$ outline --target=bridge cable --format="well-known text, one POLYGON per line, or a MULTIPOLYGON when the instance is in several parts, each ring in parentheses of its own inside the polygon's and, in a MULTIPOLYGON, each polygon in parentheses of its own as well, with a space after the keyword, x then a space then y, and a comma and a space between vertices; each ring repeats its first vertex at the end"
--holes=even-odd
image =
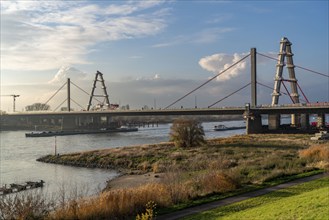
POLYGON ((298 87, 302 93, 304 97, 305 98, 307 103, 310 103, 303 91, 298 83, 299 82, 296 83, 298 87))
MULTIPOLYGON (((89 96, 90 96, 90 94, 77 85, 71 81, 71 85, 72 84, 77 88, 89 96)), ((100 103, 104 103, 104 101, 102 102, 96 98, 93 98, 96 100, 100 103)))
POLYGON ((284 81, 283 79, 282 84, 284 87, 286 91, 289 95, 290 98, 293 103, 294 105, 295 103, 295 102, 291 96, 291 95, 288 90, 285 84, 284 85, 284 81))
MULTIPOLYGON (((294 65, 295 67, 311 72, 322 76, 327 77, 329 78, 329 75, 315 71, 304 67, 298 65, 294 65)), ((270 56, 257 52, 257 54, 258 54, 264 57, 274 60, 279 61, 279 60, 270 56)))
MULTIPOLYGON (((273 90, 273 87, 271 87, 267 85, 263 84, 258 81, 257 84, 258 84, 262 86, 271 90, 273 90)), ((288 96, 288 94, 284 92, 280 92, 283 94, 288 96)), ((299 99, 302 101, 307 102, 307 101, 303 99, 299 99)))
POLYGON ((224 100, 229 97, 245 88, 251 84, 252 83, 249 83, 239 89, 231 93, 218 101, 208 106, 208 108, 209 108, 224 100))
POLYGON ((251 55, 249 54, 247 55, 241 59, 224 70, 219 73, 202 84, 196 88, 189 92, 185 95, 175 101, 163 109, 168 109, 170 107, 183 99, 194 92, 210 82, 211 81, 213 80, 233 67, 245 59, 249 56, 251 55))
MULTIPOLYGON (((296 83, 299 89, 302 93, 302 94, 306 100, 307 103, 310 103, 305 94, 300 86, 296 80, 296 83)), ((284 81, 291 82, 295 82, 295 80, 285 79, 281 79, 284 81)))
MULTIPOLYGON (((46 101, 44 106, 46 106, 49 101, 63 88, 67 83, 66 81, 52 96, 46 101)), ((44 110, 43 108, 42 110, 44 110)))
POLYGON ((84 110, 84 107, 82 106, 77 102, 71 98, 71 102, 72 100, 73 102, 84 110))
POLYGON ((55 112, 63 103, 67 101, 67 97, 64 101, 53 110, 55 112))

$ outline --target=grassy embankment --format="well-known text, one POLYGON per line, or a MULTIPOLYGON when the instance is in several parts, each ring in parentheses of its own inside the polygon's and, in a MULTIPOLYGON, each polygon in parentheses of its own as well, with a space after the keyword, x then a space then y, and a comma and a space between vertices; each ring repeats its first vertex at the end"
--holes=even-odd
POLYGON ((183 170, 193 171, 211 168, 216 168, 225 169, 235 167, 247 167, 244 171, 245 175, 254 176, 258 176, 261 166, 262 170, 262 174, 270 174, 265 170, 272 171, 298 167, 296 163, 306 164, 306 161, 299 160, 297 151, 306 148, 310 146, 309 135, 239 135, 233 137, 208 140, 206 145, 194 148, 184 149, 175 147, 172 142, 138 146, 123 147, 112 149, 97 150, 67 154, 57 156, 51 155, 43 157, 37 160, 44 162, 75 166, 115 169, 125 173, 163 172, 168 170, 168 167, 183 170))
POLYGON ((327 219, 329 212, 329 177, 328 177, 302 184, 266 194, 266 195, 250 199, 230 205, 218 208, 204 212, 185 218, 186 220, 215 219, 294 219, 327 219))
POLYGON ((93 199, 78 201, 76 206, 68 205, 54 214, 58 217, 65 216, 88 218, 97 216, 112 217, 133 216, 142 211, 145 204, 150 201, 154 201, 160 209, 160 212, 176 210, 226 197, 232 195, 279 183, 287 180, 317 172, 317 167, 328 167, 329 159, 329 147, 325 143, 306 149, 313 144, 309 141, 310 135, 290 135, 240 135, 228 138, 220 138, 207 141, 207 145, 191 148, 176 148, 173 143, 166 143, 92 151, 55 156, 49 155, 40 159, 40 161, 77 166, 108 168, 113 168, 126 173, 134 173, 159 172, 164 173, 163 180, 159 183, 146 185, 130 189, 110 190, 93 199))

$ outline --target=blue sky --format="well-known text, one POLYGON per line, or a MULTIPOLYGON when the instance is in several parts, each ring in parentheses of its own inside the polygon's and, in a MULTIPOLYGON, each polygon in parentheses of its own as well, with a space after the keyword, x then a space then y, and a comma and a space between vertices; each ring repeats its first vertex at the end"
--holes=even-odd
MULTIPOLYGON (((17 101, 17 109, 21 110, 27 105, 36 102, 45 102, 68 77, 89 92, 96 69, 102 72, 108 86, 111 101, 129 104, 134 108, 139 108, 145 105, 153 106, 155 98, 161 107, 170 103, 248 53, 251 47, 256 47, 259 52, 276 57, 278 52, 280 39, 285 36, 291 41, 295 64, 328 74, 328 1, 321 1, 1 1, 1 94, 21 94, 17 101)), ((206 107, 231 92, 246 84, 249 79, 249 64, 247 60, 223 77, 177 104, 192 107, 197 96, 200 107, 206 107)), ((329 97, 328 89, 329 83, 327 78, 296 69, 296 75, 304 91, 312 101, 328 101, 329 97)), ((275 71, 275 62, 259 57, 258 76, 261 82, 272 87, 275 71)), ((247 89, 219 105, 239 106, 250 100, 247 89)), ((270 103, 271 91, 259 87, 259 103, 270 103)), ((1 110, 11 111, 12 99, 1 96, 1 110)), ((64 97, 65 91, 50 103, 53 109, 64 97)), ((88 98, 76 92, 76 99, 85 106, 88 98)), ((289 102, 289 98, 281 97, 282 103, 289 102)))

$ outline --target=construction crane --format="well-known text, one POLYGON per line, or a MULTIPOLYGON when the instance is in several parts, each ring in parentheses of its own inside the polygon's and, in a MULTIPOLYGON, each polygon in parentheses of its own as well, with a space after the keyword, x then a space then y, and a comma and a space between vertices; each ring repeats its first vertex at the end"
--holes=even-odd
POLYGON ((20 96, 21 95, 17 95, 13 94, 15 95, 0 95, 3 96, 9 96, 13 97, 13 112, 15 112, 15 106, 16 98, 20 96))

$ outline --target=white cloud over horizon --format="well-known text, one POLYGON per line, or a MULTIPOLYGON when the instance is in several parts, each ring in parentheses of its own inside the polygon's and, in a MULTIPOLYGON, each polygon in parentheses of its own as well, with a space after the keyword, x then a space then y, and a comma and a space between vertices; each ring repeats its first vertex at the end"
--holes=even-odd
MULTIPOLYGON (((188 92, 205 82, 205 80, 189 79, 180 79, 164 78, 157 74, 149 77, 135 78, 128 78, 117 82, 109 81, 107 73, 103 75, 111 103, 119 103, 123 105, 129 104, 132 109, 139 109, 145 105, 152 107, 155 99, 157 106, 163 108, 184 95, 188 92)), ((90 93, 93 83, 93 78, 84 74, 84 72, 73 67, 62 67, 53 78, 54 82, 50 83, 46 82, 42 84, 4 85, 1 88, 1 94, 20 94, 21 96, 16 99, 16 109, 19 111, 28 105, 38 102, 45 103, 60 87, 60 81, 65 81, 65 76, 76 76, 74 78, 79 80, 71 80, 86 92, 84 93, 73 85, 71 87, 71 98, 82 106, 86 106, 90 97, 85 93, 90 93)), ((241 87, 251 79, 249 73, 239 75, 239 77, 234 77, 228 82, 215 80, 182 100, 173 106, 173 108, 179 108, 182 106, 189 108, 194 108, 194 98, 197 97, 199 107, 206 107, 241 87)), ((247 88, 224 101, 215 106, 242 106, 250 100, 250 87, 247 88)), ((310 100, 325 101, 319 98, 321 93, 325 92, 325 87, 318 85, 319 89, 315 91, 313 86, 305 84, 303 88, 310 100)), ((264 87, 258 86, 258 101, 263 104, 270 103, 272 90, 264 87)), ((66 99, 67 93, 65 86, 49 103, 53 110, 66 99)), ((1 97, 0 109, 8 112, 12 111, 12 97, 1 97)), ((290 99, 283 95, 280 99, 280 103, 290 103, 290 99)), ((98 83, 96 87, 95 94, 101 94, 101 85, 98 83)), ((261 83, 264 83, 271 87, 273 86, 273 79, 261 83)), ((80 111, 80 107, 72 103, 73 108, 80 111)))
POLYGON ((72 80, 80 81, 86 79, 87 75, 87 74, 79 70, 74 67, 70 66, 62 66, 58 71, 54 77, 47 83, 52 84, 61 83, 65 82, 69 77, 72 80))
POLYGON ((6 1, 1 3, 1 23, 2 27, 1 42, 1 68, 9 70, 47 70, 56 69, 62 65, 88 64, 87 55, 92 51, 91 47, 101 42, 107 42, 125 39, 138 38, 155 35, 166 29, 166 22, 165 18, 169 12, 164 9, 158 9, 156 6, 163 3, 162 1, 146 1, 128 2, 121 4, 113 4, 102 7, 91 2, 74 2, 54 1, 6 1))
MULTIPOLYGON (((204 57, 199 60, 199 64, 202 68, 215 74, 215 75, 218 74, 232 65, 237 62, 245 56, 247 55, 247 53, 243 53, 239 54, 236 53, 232 55, 230 54, 219 53, 204 57)), ((217 79, 219 81, 223 81, 228 80, 237 76, 246 70, 247 65, 247 61, 243 60, 236 65, 231 69, 224 73, 218 76, 217 79)))

